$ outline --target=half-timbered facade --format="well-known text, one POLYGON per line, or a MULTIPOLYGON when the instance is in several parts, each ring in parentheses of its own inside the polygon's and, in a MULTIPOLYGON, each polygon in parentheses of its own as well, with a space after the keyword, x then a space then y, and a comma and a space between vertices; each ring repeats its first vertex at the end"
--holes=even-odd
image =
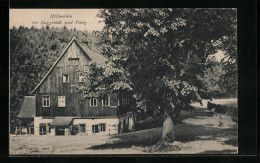
POLYGON ((88 66, 91 62, 95 62, 98 64, 106 64, 107 59, 89 48, 84 44, 75 38, 73 38, 47 73, 31 93, 35 100, 34 131, 34 135, 75 135, 108 134, 117 134, 126 130, 132 130, 134 125, 134 116, 131 108, 126 109, 120 111, 118 106, 119 102, 116 94, 111 94, 104 98, 100 99, 94 96, 88 100, 82 101, 85 92, 78 92, 73 85, 81 86, 90 84, 88 80, 87 80, 77 72, 84 72, 88 71, 88 66))

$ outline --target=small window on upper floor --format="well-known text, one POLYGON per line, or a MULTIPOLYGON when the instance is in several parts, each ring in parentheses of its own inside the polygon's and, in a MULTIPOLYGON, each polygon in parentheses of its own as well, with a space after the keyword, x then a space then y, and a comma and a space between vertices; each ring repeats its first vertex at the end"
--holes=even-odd
POLYGON ((90 100, 90 107, 96 107, 97 105, 97 98, 92 97, 90 100))
POLYGON ((66 103, 65 96, 58 96, 58 107, 66 107, 66 103))
POLYGON ((63 83, 69 83, 69 74, 63 74, 63 83))
POLYGON ((85 82, 85 76, 83 75, 79 75, 79 82, 85 82))
POLYGON ((50 96, 43 96, 42 99, 42 107, 50 107, 50 96))
POLYGON ((110 96, 107 97, 102 99, 102 106, 110 106, 110 96))

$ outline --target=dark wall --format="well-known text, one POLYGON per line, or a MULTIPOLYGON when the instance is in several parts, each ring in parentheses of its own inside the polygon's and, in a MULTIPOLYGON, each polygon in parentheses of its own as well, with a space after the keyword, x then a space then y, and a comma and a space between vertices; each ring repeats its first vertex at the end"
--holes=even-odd
POLYGON ((44 81, 38 89, 36 97, 36 116, 54 117, 55 116, 75 116, 79 117, 100 116, 118 116, 117 100, 117 96, 114 94, 111 95, 110 105, 115 107, 102 107, 102 101, 98 100, 97 107, 89 107, 89 100, 82 102, 84 98, 82 93, 77 92, 75 88, 71 85, 76 85, 80 86, 89 84, 88 82, 82 83, 79 82, 79 76, 78 69, 82 72, 87 71, 86 65, 88 65, 90 60, 78 46, 74 41, 67 50, 63 56, 52 70, 44 81), (50 96, 50 107, 42 107, 42 97, 46 95, 50 96), (58 107, 58 96, 65 96, 66 100, 66 107, 58 107), (62 74, 69 74, 69 83, 63 83, 62 74), (79 60, 72 61, 68 58, 79 58, 79 60))

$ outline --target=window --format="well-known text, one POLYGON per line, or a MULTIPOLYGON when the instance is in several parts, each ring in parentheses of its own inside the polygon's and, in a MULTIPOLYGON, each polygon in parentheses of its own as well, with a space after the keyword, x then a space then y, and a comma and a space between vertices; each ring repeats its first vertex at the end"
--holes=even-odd
POLYGON ((50 97, 48 96, 43 96, 42 101, 42 106, 45 107, 50 107, 50 97))
POLYGON ((98 133, 99 132, 98 127, 98 125, 92 125, 92 132, 94 133, 98 133))
POLYGON ((106 124, 99 124, 100 128, 101 133, 102 132, 105 132, 106 128, 106 124))
POLYGON ((83 75, 79 75, 79 82, 85 82, 85 76, 83 75))
POLYGON ((69 81, 69 74, 63 74, 63 83, 68 83, 69 81))
POLYGON ((65 96, 58 96, 58 107, 66 107, 65 96))
POLYGON ((107 97, 103 99, 102 100, 102 106, 110 106, 110 96, 107 97))
POLYGON ((81 133, 85 133, 85 124, 79 124, 80 130, 81 133))
POLYGON ((90 107, 96 107, 97 105, 97 99, 92 97, 90 100, 90 107))

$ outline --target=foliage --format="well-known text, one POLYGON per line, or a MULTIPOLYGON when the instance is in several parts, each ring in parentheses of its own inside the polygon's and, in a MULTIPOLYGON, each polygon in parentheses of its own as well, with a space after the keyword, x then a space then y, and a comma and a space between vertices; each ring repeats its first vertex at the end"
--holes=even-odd
MULTIPOLYGON (((226 72, 223 68, 224 68, 224 66, 222 62, 218 62, 215 58, 207 58, 210 59, 206 62, 211 62, 211 66, 205 69, 203 77, 199 76, 199 77, 203 84, 204 88, 202 88, 205 95, 205 96, 211 98, 209 99, 215 98, 219 98, 227 96, 227 91, 224 86, 223 88, 222 76, 227 73, 226 72)), ((234 82, 233 84, 235 84, 234 82)))
MULTIPOLYGON (((205 69, 211 67, 212 63, 207 61, 208 56, 215 53, 223 47, 236 46, 233 42, 227 40, 233 37, 236 30, 236 10, 232 9, 165 9, 104 9, 100 11, 99 16, 105 19, 105 26, 103 38, 103 54, 106 55, 116 68, 121 69, 125 72, 127 78, 126 82, 130 85, 135 95, 138 107, 144 110, 148 114, 154 115, 161 114, 165 112, 178 113, 179 110, 187 106, 190 102, 199 101, 203 98, 207 98, 209 94, 204 81, 204 75, 205 69)), ((206 70, 206 78, 209 78, 208 74, 206 70)), ((104 85, 107 81, 101 81, 104 85)))
MULTIPOLYGON (((223 70, 227 73, 224 73, 221 77, 222 84, 225 89, 227 94, 229 95, 233 95, 237 93, 236 91, 237 91, 238 80, 237 78, 238 70, 237 65, 238 67, 237 58, 237 45, 236 47, 237 41, 237 33, 236 33, 230 37, 224 37, 222 44, 222 49, 224 49, 225 57, 222 61, 223 65, 223 70)), ((235 28, 234 26, 233 28, 235 28)))

